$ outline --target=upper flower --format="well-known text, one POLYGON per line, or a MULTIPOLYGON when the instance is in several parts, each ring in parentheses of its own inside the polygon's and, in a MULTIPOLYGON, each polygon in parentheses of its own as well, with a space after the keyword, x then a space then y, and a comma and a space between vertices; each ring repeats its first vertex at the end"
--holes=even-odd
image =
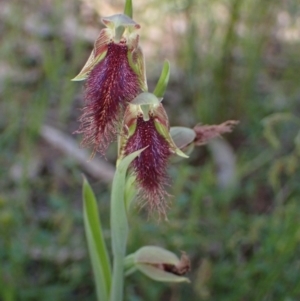
POLYGON ((127 104, 142 91, 147 90, 145 75, 143 54, 138 44, 139 36, 135 31, 141 27, 127 16, 121 14, 101 19, 107 28, 101 30, 100 34, 95 43, 94 48, 87 62, 81 71, 73 80, 76 81, 87 79, 85 87, 85 106, 80 120, 81 124, 77 133, 84 133, 83 144, 85 146, 93 145, 94 151, 99 151, 104 153, 108 145, 115 137, 118 132, 124 110, 127 104))

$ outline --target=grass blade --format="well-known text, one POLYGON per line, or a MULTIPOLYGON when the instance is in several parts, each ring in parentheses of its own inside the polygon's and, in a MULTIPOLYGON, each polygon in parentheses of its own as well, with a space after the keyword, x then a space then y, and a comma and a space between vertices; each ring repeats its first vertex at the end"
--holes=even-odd
POLYGON ((108 301, 111 283, 111 269, 107 250, 102 231, 102 229, 96 201, 94 194, 87 180, 84 177, 83 188, 83 204, 84 222, 85 230, 88 246, 89 253, 91 260, 95 281, 97 296, 98 301, 108 301))

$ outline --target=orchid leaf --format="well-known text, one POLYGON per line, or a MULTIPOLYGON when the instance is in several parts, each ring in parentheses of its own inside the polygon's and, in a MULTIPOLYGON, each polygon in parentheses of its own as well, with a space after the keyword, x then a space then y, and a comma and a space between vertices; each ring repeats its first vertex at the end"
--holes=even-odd
POLYGON ((159 98, 161 98, 163 97, 168 84, 170 72, 170 64, 168 60, 165 60, 161 74, 158 82, 153 93, 154 94, 159 98))
POLYGON ((132 4, 132 0, 126 0, 125 6, 124 9, 124 14, 131 18, 133 17, 133 11, 132 4))
POLYGON ((87 239, 88 249, 90 255, 94 276, 98 301, 107 301, 109 297, 109 293, 111 284, 111 269, 107 250, 102 230, 100 218, 98 214, 98 210, 96 200, 93 192, 87 180, 84 177, 83 186, 83 207, 84 221, 85 231, 87 239))

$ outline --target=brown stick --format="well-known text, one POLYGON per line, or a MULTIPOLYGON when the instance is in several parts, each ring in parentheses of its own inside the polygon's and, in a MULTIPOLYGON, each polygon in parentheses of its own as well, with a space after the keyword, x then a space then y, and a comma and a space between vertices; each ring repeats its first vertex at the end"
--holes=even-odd
POLYGON ((89 156, 86 150, 80 149, 78 143, 68 136, 64 134, 58 130, 50 126, 44 125, 41 129, 41 135, 43 139, 53 147, 59 150, 69 157, 70 157, 77 161, 80 166, 88 173, 92 176, 106 183, 111 183, 114 175, 115 170, 114 166, 107 162, 103 160, 95 158, 91 161, 89 161, 89 156))

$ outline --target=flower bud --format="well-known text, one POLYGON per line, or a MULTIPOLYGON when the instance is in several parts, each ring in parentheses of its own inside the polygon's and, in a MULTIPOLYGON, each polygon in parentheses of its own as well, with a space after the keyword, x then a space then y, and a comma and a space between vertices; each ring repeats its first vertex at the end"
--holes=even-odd
POLYGON ((188 278, 183 277, 190 269, 190 261, 188 257, 183 251, 180 259, 173 253, 169 251, 159 247, 153 246, 144 246, 134 253, 127 256, 125 260, 125 267, 127 268, 128 274, 136 270, 138 270, 150 278, 157 281, 166 282, 190 282, 188 278))

